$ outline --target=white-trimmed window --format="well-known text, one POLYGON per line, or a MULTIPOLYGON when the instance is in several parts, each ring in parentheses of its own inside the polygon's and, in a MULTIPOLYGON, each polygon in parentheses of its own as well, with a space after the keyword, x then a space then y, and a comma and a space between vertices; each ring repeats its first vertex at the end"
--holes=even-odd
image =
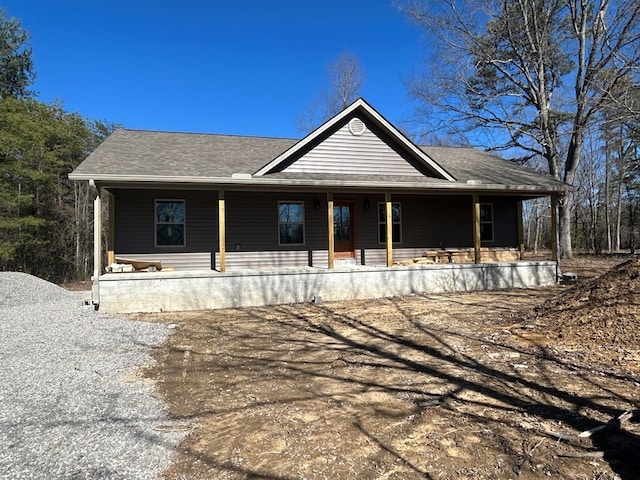
POLYGON ((480 237, 481 241, 494 241, 494 236, 493 205, 489 203, 480 203, 480 237))
POLYGON ((155 245, 159 247, 172 246, 186 246, 185 225, 185 200, 162 200, 155 200, 155 245))
POLYGON ((288 202, 282 201, 278 203, 278 219, 279 241, 279 245, 303 245, 305 240, 304 231, 304 202, 288 202))
MULTIPOLYGON (((392 202, 392 243, 401 243, 402 241, 401 209, 401 204, 398 202, 392 202)), ((379 243, 386 243, 386 202, 382 202, 378 204, 379 243)))

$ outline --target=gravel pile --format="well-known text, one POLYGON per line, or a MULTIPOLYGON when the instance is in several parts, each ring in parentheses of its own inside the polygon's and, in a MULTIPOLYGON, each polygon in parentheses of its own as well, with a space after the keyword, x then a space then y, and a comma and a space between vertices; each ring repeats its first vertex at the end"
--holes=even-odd
POLYGON ((164 432, 169 423, 163 404, 152 396, 152 387, 136 375, 137 367, 150 363, 150 346, 161 343, 170 332, 165 326, 128 320, 99 313, 91 307, 82 307, 77 295, 38 278, 24 274, 0 272, 0 478, 24 479, 152 479, 169 466, 171 455, 185 432, 164 432))

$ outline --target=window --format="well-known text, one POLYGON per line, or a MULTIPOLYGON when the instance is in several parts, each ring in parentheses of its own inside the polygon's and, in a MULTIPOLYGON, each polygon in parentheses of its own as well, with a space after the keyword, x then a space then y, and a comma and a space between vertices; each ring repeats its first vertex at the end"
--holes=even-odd
POLYGON ((155 200, 155 240, 156 246, 185 246, 185 200, 155 200))
POLYGON ((493 213, 492 204, 484 203, 486 204, 480 204, 480 237, 481 241, 494 241, 493 217, 493 213))
POLYGON ((279 245, 285 245, 304 244, 304 202, 278 202, 279 245))
MULTIPOLYGON (((401 234, 402 229, 401 226, 401 204, 394 202, 392 205, 392 243, 401 243, 402 239, 401 234)), ((386 203, 379 203, 378 206, 379 214, 378 218, 379 228, 379 243, 386 243, 386 203)))

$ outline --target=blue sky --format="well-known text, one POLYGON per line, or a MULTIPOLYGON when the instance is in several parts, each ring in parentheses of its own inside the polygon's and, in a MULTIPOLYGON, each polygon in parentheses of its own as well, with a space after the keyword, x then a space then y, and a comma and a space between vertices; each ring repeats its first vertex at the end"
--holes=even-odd
POLYGON ((23 28, 30 33, 37 79, 34 87, 41 101, 48 102, 59 99, 68 111, 75 111, 86 117, 120 123, 127 128, 300 138, 296 120, 327 85, 326 68, 346 50, 356 55, 366 73, 361 95, 390 121, 400 125, 414 110, 403 81, 425 60, 422 33, 388 0, 258 0, 236 1, 208 0, 1 0, 0 5, 8 14, 21 20, 23 28))

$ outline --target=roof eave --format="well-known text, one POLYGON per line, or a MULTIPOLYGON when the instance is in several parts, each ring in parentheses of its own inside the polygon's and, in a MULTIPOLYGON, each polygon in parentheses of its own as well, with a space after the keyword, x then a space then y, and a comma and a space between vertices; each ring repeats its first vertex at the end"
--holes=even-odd
POLYGON ((346 180, 278 179, 261 177, 243 178, 217 177, 137 175, 108 175, 80 173, 71 173, 68 178, 74 181, 88 181, 101 186, 123 185, 136 186, 165 185, 169 184, 186 186, 190 185, 228 187, 253 187, 257 188, 272 187, 304 187, 308 188, 321 187, 326 190, 342 188, 385 190, 406 190, 432 192, 448 192, 452 191, 467 192, 529 193, 546 194, 563 193, 568 191, 567 186, 519 185, 489 184, 472 184, 443 181, 442 183, 426 184, 422 182, 409 182, 346 180))

